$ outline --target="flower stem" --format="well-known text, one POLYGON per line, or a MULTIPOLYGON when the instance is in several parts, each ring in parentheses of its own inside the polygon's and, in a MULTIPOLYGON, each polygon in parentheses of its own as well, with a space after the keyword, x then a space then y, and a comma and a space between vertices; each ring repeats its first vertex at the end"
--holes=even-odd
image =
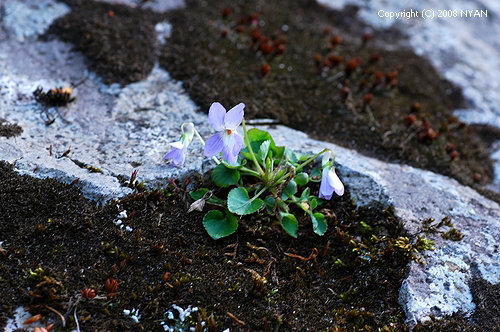
MULTIPOLYGON (((311 162, 322 154, 329 150, 329 149, 326 148, 321 151, 308 159, 301 164, 297 166, 297 169, 301 169, 302 168, 311 162)), ((281 180, 289 176, 290 176, 290 172, 287 172, 273 182, 273 184, 279 184, 281 180)))
POLYGON ((264 186, 261 190, 254 195, 254 197, 252 197, 251 201, 252 201, 259 197, 264 191, 268 189, 267 186, 264 186))
POLYGON ((241 167, 240 170, 249 174, 250 175, 260 178, 260 174, 259 173, 255 171, 245 167, 241 167))
POLYGON ((199 133, 196 129, 197 128, 194 128, 194 132, 197 137, 200 141, 203 146, 205 146, 205 142, 199 133))
POLYGON ((329 149, 326 148, 324 149, 307 160, 303 163, 298 166, 297 168, 302 168, 311 162, 322 154, 329 150, 329 149))
POLYGON ((260 175, 263 176, 265 174, 257 160, 250 144, 247 132, 244 117, 242 120, 242 125, 244 133, 244 137, 245 143, 246 143, 253 161, 255 164, 257 168, 260 175))

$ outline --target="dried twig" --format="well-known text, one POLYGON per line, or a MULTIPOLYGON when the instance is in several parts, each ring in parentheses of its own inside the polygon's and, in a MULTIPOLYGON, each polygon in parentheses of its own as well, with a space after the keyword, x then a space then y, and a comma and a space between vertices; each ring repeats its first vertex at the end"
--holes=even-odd
POLYGON ((317 248, 313 248, 313 249, 309 257, 307 258, 304 257, 296 254, 290 253, 284 253, 284 255, 294 258, 300 259, 300 260, 304 261, 308 261, 315 258, 318 254, 318 252, 317 248))
POLYGON ((226 313, 238 326, 242 327, 246 325, 247 324, 243 321, 239 319, 233 314, 229 312, 226 312, 226 313))

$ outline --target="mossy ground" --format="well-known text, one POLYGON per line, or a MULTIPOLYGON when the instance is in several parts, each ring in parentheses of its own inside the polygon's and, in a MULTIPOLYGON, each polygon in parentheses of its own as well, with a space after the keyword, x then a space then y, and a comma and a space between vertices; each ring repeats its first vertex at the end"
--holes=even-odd
POLYGON ((51 180, 40 180, 17 175, 5 164, 1 164, 0 181, 0 237, 3 242, 0 257, 0 284, 4 294, 0 301, 2 323, 18 305, 28 306, 31 312, 56 321, 56 327, 61 328, 60 319, 47 306, 65 314, 68 326, 76 326, 72 314, 76 307, 81 330, 116 330, 131 329, 160 330, 164 314, 175 304, 185 308, 190 305, 202 308, 200 317, 208 323, 212 314, 216 326, 214 330, 239 324, 229 316, 228 311, 246 324, 238 330, 273 330, 280 325, 280 330, 313 331, 336 327, 352 330, 366 326, 403 329, 404 313, 396 300, 409 257, 386 241, 373 241, 370 236, 394 238, 403 235, 401 223, 388 211, 355 208, 347 194, 336 198, 320 207, 328 217, 329 229, 323 238, 313 234, 311 224, 301 217, 298 240, 286 235, 274 219, 264 215, 241 219, 236 234, 215 242, 206 233, 201 224, 203 213, 187 214, 182 189, 139 193, 100 208, 85 200, 77 188, 51 180), (116 298, 106 300, 106 280, 111 277, 119 282, 116 298), (94 288, 105 299, 81 300, 80 289, 94 288), (122 224, 133 228, 133 232, 121 231, 114 222, 122 208, 128 213, 122 224), (138 325, 122 313, 123 309, 138 308, 142 317, 138 325), (293 254, 306 258, 315 252, 316 257, 304 261, 293 254))
POLYGON ((116 83, 127 84, 145 78, 151 71, 156 60, 156 43, 154 26, 160 16, 149 10, 137 10, 125 5, 112 5, 101 2, 73 0, 66 0, 73 9, 70 13, 56 20, 49 29, 49 34, 55 34, 64 41, 72 42, 77 50, 81 51, 87 58, 90 71, 95 71, 107 84, 116 83))
MULTIPOLYGON (((230 326, 239 331, 366 331, 380 328, 384 331, 406 331, 405 316, 398 302, 399 289, 409 262, 417 252, 418 244, 411 251, 400 221, 395 218, 391 209, 359 208, 352 204, 348 189, 344 197, 335 197, 318 208, 325 214, 329 229, 323 237, 313 234, 310 222, 305 216, 299 217, 298 240, 286 235, 274 218, 264 214, 241 218, 235 234, 217 241, 211 239, 202 227, 203 212, 187 213, 186 193, 180 184, 156 191, 137 193, 104 206, 98 206, 86 200, 76 187, 50 179, 42 180, 16 174, 8 164, 0 163, 0 287, 4 293, 0 300, 0 327, 19 305, 27 306, 32 314, 42 314, 42 323, 50 319, 58 330, 75 329, 74 310, 82 331, 163 330, 161 323, 176 324, 164 314, 176 305, 182 307, 195 306, 200 309, 184 325, 196 326, 199 319, 213 332, 230 326), (123 310, 137 308, 141 316, 139 323, 135 323, 123 310), (106 284, 110 277, 118 281, 118 288, 110 298, 106 284), (94 289, 98 297, 92 299, 82 298, 81 291, 86 288, 94 289), (127 211, 121 227, 117 226, 118 212, 127 211), (67 329, 62 328, 61 320, 53 308, 65 317, 67 329)), ((497 323, 498 287, 477 280, 473 285, 474 300, 478 307, 472 322, 459 316, 419 327, 425 330, 456 325, 474 332, 497 323)))

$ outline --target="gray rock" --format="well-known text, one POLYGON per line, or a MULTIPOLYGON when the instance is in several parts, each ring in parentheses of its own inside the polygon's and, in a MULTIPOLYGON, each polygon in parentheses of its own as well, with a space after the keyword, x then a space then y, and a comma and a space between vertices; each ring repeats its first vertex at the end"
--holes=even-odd
POLYGON ((4 13, 3 18, 3 25, 9 32, 13 34, 18 41, 24 41, 26 38, 38 35, 42 33, 49 27, 53 20, 64 15, 70 11, 69 7, 65 4, 49 0, 26 0, 24 1, 7 1, 6 4, 1 7, 4 13))
POLYGON ((106 2, 114 4, 119 3, 117 4, 122 4, 130 6, 134 8, 139 6, 142 8, 147 8, 153 10, 157 12, 164 12, 181 7, 185 5, 184 0, 153 0, 145 2, 138 0, 98 0, 96 1, 106 2))

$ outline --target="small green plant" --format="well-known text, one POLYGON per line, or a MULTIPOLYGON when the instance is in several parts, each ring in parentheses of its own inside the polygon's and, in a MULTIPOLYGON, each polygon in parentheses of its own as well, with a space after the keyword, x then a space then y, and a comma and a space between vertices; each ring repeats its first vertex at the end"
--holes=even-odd
POLYGON ((212 172, 211 177, 214 184, 219 187, 230 188, 226 199, 219 198, 205 187, 189 193, 195 201, 189 209, 202 211, 206 202, 223 208, 224 210, 209 210, 203 218, 203 224, 209 235, 215 240, 233 234, 238 226, 237 215, 242 216, 264 211, 276 216, 285 232, 293 237, 297 237, 298 222, 289 205, 295 205, 309 215, 315 234, 322 235, 328 230, 324 215, 313 210, 321 203, 320 198, 331 199, 334 192, 340 196, 344 194, 344 186, 336 174, 334 168, 334 154, 330 149, 324 149, 315 155, 298 153, 284 146, 277 146, 268 132, 254 128, 247 131, 244 118, 244 104, 240 103, 227 112, 221 104, 216 102, 212 104, 209 111, 208 120, 217 133, 211 136, 205 143, 192 123, 183 123, 181 140, 171 144, 173 149, 164 156, 175 166, 183 167, 188 147, 195 135, 203 143, 205 156, 211 157, 217 165, 212 172), (310 174, 304 171, 304 167, 323 154, 322 169, 313 169, 310 174), (312 195, 307 183, 321 181, 319 195, 312 195), (243 137, 238 132, 241 123, 243 131, 243 137))

